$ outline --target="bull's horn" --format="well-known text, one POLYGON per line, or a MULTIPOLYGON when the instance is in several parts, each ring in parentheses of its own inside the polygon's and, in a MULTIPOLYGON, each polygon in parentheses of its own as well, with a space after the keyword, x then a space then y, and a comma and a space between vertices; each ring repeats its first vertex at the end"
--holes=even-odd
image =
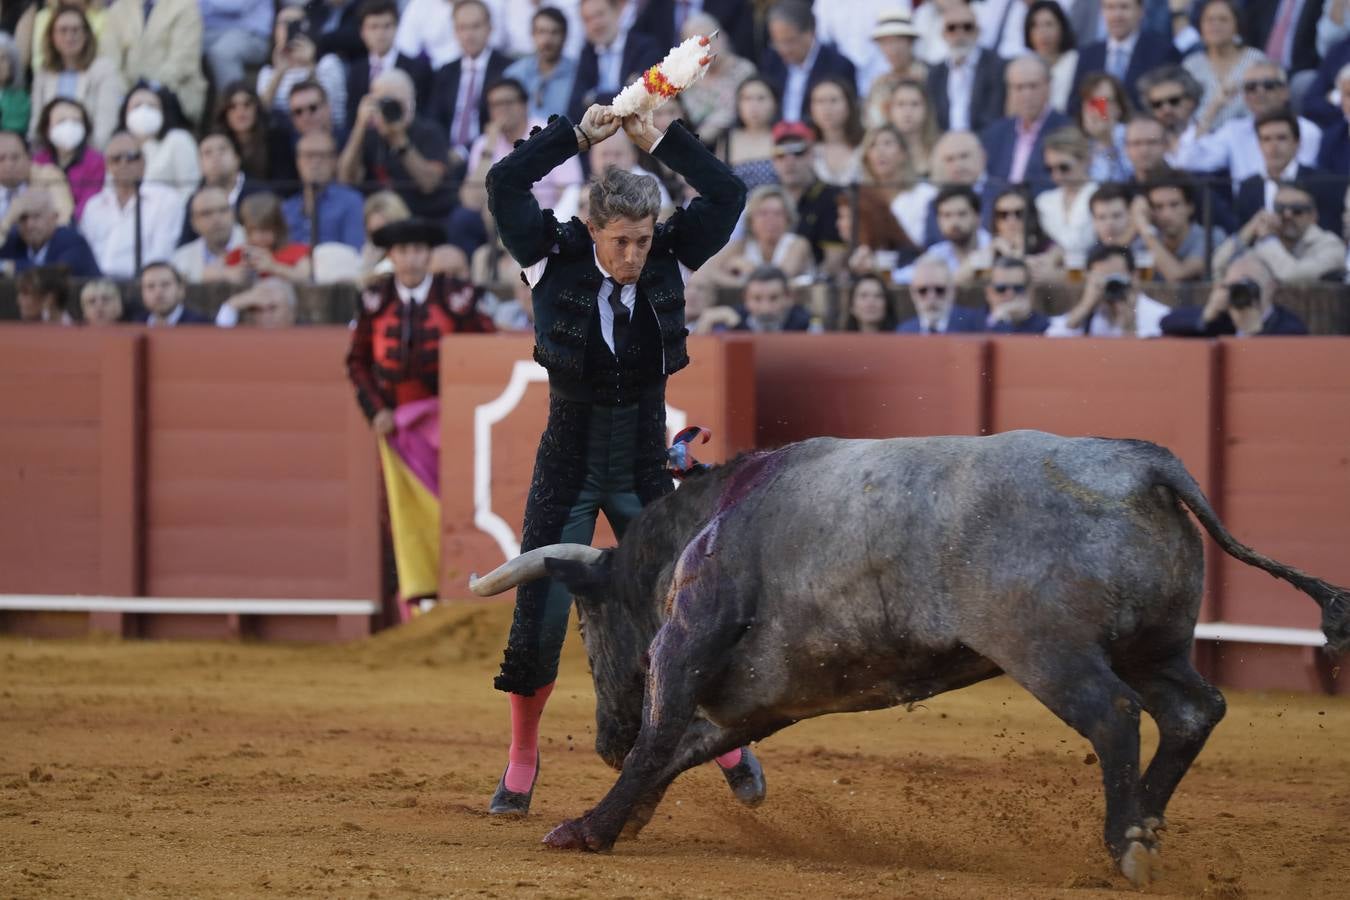
POLYGON ((487 597, 499 594, 526 582, 546 577, 545 558, 551 558, 569 560, 592 564, 599 562, 603 555, 602 550, 586 545, 575 543, 561 543, 533 549, 505 563, 481 578, 471 574, 469 581, 470 590, 478 596, 487 597))

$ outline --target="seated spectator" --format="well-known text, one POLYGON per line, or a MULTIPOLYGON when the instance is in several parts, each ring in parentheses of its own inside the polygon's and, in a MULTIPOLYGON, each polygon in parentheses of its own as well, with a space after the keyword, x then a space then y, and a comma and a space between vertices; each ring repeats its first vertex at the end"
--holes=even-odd
POLYGON ((786 273, 771 265, 764 265, 751 272, 744 286, 743 305, 735 308, 717 307, 706 310, 701 318, 701 325, 705 322, 712 331, 729 330, 768 333, 810 330, 812 323, 809 311, 794 303, 786 273))
POLYGON ((85 282, 79 293, 79 299, 82 323, 89 326, 102 326, 124 322, 125 306, 120 290, 115 282, 104 277, 85 282))
POLYGON ((148 180, 145 176, 146 164, 142 151, 132 135, 120 130, 108 142, 106 161, 110 177, 106 186, 86 203, 79 229, 95 253, 101 273, 114 278, 131 278, 145 261, 168 260, 177 246, 182 227, 185 207, 178 192, 160 182, 148 180), (138 221, 140 230, 139 248, 137 237, 138 221))
MULTIPOLYGON (((948 266, 949 274, 953 277, 970 256, 991 243, 992 237, 981 225, 981 201, 974 188, 957 184, 944 186, 933 201, 941 240, 930 248, 921 260, 940 261, 948 266)), ((903 284, 909 282, 916 265, 895 272, 895 282, 903 284)))
POLYGON ((1298 183, 1281 183, 1276 192, 1273 212, 1263 209, 1216 250, 1213 265, 1216 275, 1223 277, 1229 262, 1245 252, 1251 252, 1270 268, 1280 284, 1306 283, 1340 276, 1345 271, 1346 245, 1337 235, 1317 226, 1317 209, 1312 189, 1298 183))
POLYGON ((739 86, 748 78, 756 75, 756 67, 752 62, 736 54, 731 44, 730 35, 722 31, 718 22, 707 11, 690 15, 685 19, 680 40, 686 40, 696 35, 713 36, 708 49, 713 58, 704 76, 678 95, 688 115, 687 122, 705 144, 713 146, 736 119, 736 98, 739 86))
POLYGON ((302 81, 292 87, 287 109, 290 116, 279 123, 274 117, 269 142, 272 156, 270 164, 273 184, 278 182, 298 184, 298 173, 295 161, 295 146, 301 136, 315 131, 329 134, 340 147, 345 147, 348 135, 335 124, 332 105, 323 86, 316 81, 302 81))
POLYGON ((199 0, 203 27, 202 46, 212 85, 218 89, 243 79, 245 67, 259 66, 266 61, 273 24, 274 0, 199 0))
POLYGON ((189 284, 220 282, 242 283, 245 271, 240 267, 227 265, 226 260, 230 252, 242 247, 245 242, 244 230, 237 222, 227 194, 219 188, 205 185, 195 193, 189 204, 189 211, 194 233, 199 236, 174 251, 171 261, 175 268, 189 284))
POLYGON ((1344 171, 1338 176, 1301 164, 1297 159, 1300 143, 1300 127, 1298 118, 1288 109, 1264 113, 1255 123, 1263 165, 1262 171, 1243 181, 1238 187, 1236 210, 1239 221, 1248 222, 1261 208, 1272 212, 1279 183, 1296 181, 1309 186, 1318 202, 1318 224, 1322 229, 1334 232, 1340 228, 1344 187, 1344 171))
POLYGON ((411 218, 411 212, 400 196, 392 191, 379 191, 366 198, 363 209, 363 220, 366 236, 361 255, 362 263, 363 283, 367 283, 373 278, 377 278, 392 271, 392 265, 387 258, 386 250, 373 242, 372 235, 386 224, 411 218))
POLYGON ((847 248, 837 230, 837 188, 825 184, 816 177, 810 162, 811 148, 814 138, 809 128, 801 123, 780 122, 773 128, 774 148, 773 165, 780 184, 796 205, 796 232, 811 244, 813 261, 818 270, 836 274, 844 269, 847 248))
POLYGON ((142 82, 160 85, 162 91, 173 94, 187 119, 195 123, 200 121, 204 113, 207 83, 202 73, 202 17, 198 3, 193 0, 157 0, 149 5, 142 0, 115 0, 107 9, 98 43, 100 54, 112 60, 128 85, 142 82))
POLYGON ((1061 114, 1068 112, 1078 57, 1076 34, 1058 0, 1035 0, 1028 8, 1024 22, 1024 39, 1026 48, 1040 58, 1051 71, 1050 105, 1061 114))
POLYGON ((85 239, 72 227, 59 225, 56 207, 49 192, 39 188, 25 192, 11 204, 8 218, 16 222, 0 250, 4 274, 11 276, 34 266, 64 265, 75 278, 94 277, 101 274, 94 255, 85 239))
POLYGON ((940 134, 934 112, 924 83, 916 81, 901 81, 892 92, 888 106, 888 120, 900 134, 905 150, 917 177, 921 179, 928 178, 931 172, 932 161, 940 134))
MULTIPOLYGON (((986 213, 980 224, 988 228, 992 198, 1002 186, 986 175, 987 156, 977 136, 970 132, 952 131, 942 135, 933 151, 931 173, 933 183, 942 186, 968 186, 974 191, 986 213)), ((938 224, 936 202, 929 204, 928 215, 923 243, 930 246, 941 240, 938 224)))
POLYGON ((20 321, 68 325, 73 323, 66 307, 66 300, 69 289, 69 272, 64 266, 56 265, 33 266, 20 272, 16 280, 16 299, 20 321))
POLYGON ((1148 72, 1139 80, 1138 89, 1142 101, 1141 108, 1157 120, 1165 129, 1165 145, 1169 153, 1175 152, 1184 137, 1187 142, 1195 140, 1198 135, 1197 112, 1204 93, 1203 87, 1181 65, 1167 65, 1148 72))
POLYGON ((231 328, 241 325, 265 328, 286 328, 296 324, 296 314, 297 298, 295 289, 290 282, 280 278, 266 278, 248 289, 232 296, 220 307, 215 318, 215 323, 218 327, 231 328))
POLYGON ((396 0, 366 0, 358 6, 357 15, 363 52, 357 59, 345 63, 346 73, 346 110, 343 121, 355 122, 358 102, 369 92, 372 81, 385 71, 397 68, 406 72, 413 81, 415 93, 419 106, 426 106, 432 73, 425 59, 404 56, 394 44, 398 26, 399 8, 396 0))
POLYGON ((448 164, 449 147, 442 129, 435 123, 417 115, 413 85, 406 73, 396 69, 379 76, 372 85, 371 93, 361 100, 356 121, 339 161, 339 178, 348 185, 360 185, 370 180, 399 194, 416 217, 444 222, 456 202, 448 164))
POLYGON ((487 5, 479 0, 457 0, 452 7, 451 14, 455 37, 460 50, 459 57, 436 69, 432 76, 428 105, 424 108, 423 116, 439 125, 441 135, 448 135, 452 152, 461 157, 467 153, 474 140, 480 135, 484 120, 483 103, 486 86, 500 80, 511 60, 491 46, 492 17, 487 5))
POLYGON ((105 180, 105 164, 103 156, 90 142, 90 120, 84 107, 76 101, 58 98, 51 101, 42 109, 37 121, 36 130, 34 162, 43 165, 55 165, 64 174, 74 202, 73 219, 79 219, 88 200, 102 188, 105 180))
POLYGON ((716 285, 723 287, 744 287, 752 274, 767 265, 774 267, 792 282, 804 275, 809 279, 813 266, 810 242, 794 231, 797 222, 791 199, 783 188, 771 185, 758 187, 750 193, 745 210, 748 223, 746 236, 734 239, 708 263, 709 274, 716 285))
MULTIPOLYGON (((1130 103, 1138 105, 1139 99, 1134 87, 1143 74, 1162 65, 1179 62, 1181 57, 1171 35, 1144 29, 1144 0, 1101 0, 1101 18, 1105 26, 1106 38, 1087 44, 1081 48, 1074 80, 1078 89, 1091 73, 1106 72, 1128 87, 1130 103)), ((1071 115, 1078 113, 1075 105, 1070 111, 1071 115)), ((1089 36, 1079 35, 1085 40, 1089 36)))
POLYGON ((1043 334, 1049 326, 1049 318, 1032 308, 1030 272, 1025 262, 1016 258, 1000 257, 994 260, 990 278, 985 287, 985 299, 990 311, 986 320, 986 330, 992 333, 1011 334, 1043 334))
POLYGON ((365 241, 362 220, 363 197, 355 189, 335 182, 337 159, 337 149, 332 137, 322 132, 313 132, 300 138, 297 144, 297 163, 303 190, 283 202, 283 211, 291 239, 303 244, 343 243, 359 251, 365 241), (312 226, 317 222, 317 237, 312 237, 312 226))
POLYGON ((1336 91, 1339 96, 1339 119, 1328 123, 1319 152, 1317 166, 1326 171, 1343 173, 1350 172, 1350 62, 1340 69, 1335 79, 1336 91))
MULTIPOLYGON (((1234 184, 1239 184, 1247 178, 1262 171, 1264 167, 1255 126, 1256 120, 1265 114, 1287 108, 1291 102, 1286 73, 1277 65, 1266 60, 1250 65, 1243 80, 1244 101, 1250 115, 1231 119, 1211 133, 1201 133, 1198 128, 1190 128, 1182 133, 1169 160, 1174 166, 1194 172, 1210 172, 1227 168, 1234 184)), ((1298 161, 1312 167, 1317 159, 1321 141, 1321 128, 1302 116, 1298 118, 1300 138, 1298 161)))
POLYGON ((898 320, 890 293, 884 280, 877 275, 861 275, 854 280, 849 290, 847 307, 842 330, 846 332, 871 333, 894 333, 898 326, 898 320))
POLYGON ((14 9, 19 9, 18 18, 11 27, 1 26, 6 34, 12 34, 19 54, 18 72, 29 70, 36 72, 45 68, 47 56, 46 39, 51 19, 59 6, 66 5, 76 6, 84 12, 95 36, 101 33, 106 11, 105 4, 98 2, 89 3, 84 0, 40 0, 40 2, 6 5, 7 12, 0 16, 0 21, 10 20, 14 9))
POLYGON ((864 138, 862 146, 863 170, 866 182, 889 209, 891 216, 900 227, 906 240, 915 250, 924 239, 928 207, 938 191, 930 183, 916 181, 911 161, 907 156, 903 139, 893 125, 887 124, 870 130, 864 138))
POLYGON ((530 102, 529 117, 545 121, 550 115, 566 115, 577 66, 576 59, 564 53, 570 28, 567 16, 557 8, 550 6, 541 6, 531 15, 531 37, 533 52, 518 59, 504 70, 503 77, 514 79, 525 86, 530 102))
POLYGON ((997 258, 1020 260, 1027 265, 1033 281, 1048 282, 1060 280, 1059 271, 1063 266, 1063 253, 1046 237, 1037 217, 1036 208, 1025 187, 1008 187, 998 194, 993 203, 993 230, 991 243, 968 256, 957 270, 954 279, 959 288, 987 280, 997 258))
POLYGON ((48 193, 56 211, 59 225, 71 222, 74 205, 64 174, 54 165, 35 162, 30 155, 28 143, 22 133, 0 131, 0 233, 8 233, 15 220, 11 209, 15 200, 24 193, 33 188, 41 188, 48 193))
POLYGON ((980 137, 988 160, 987 173, 1000 181, 1018 184, 1027 183, 1037 192, 1047 187, 1048 175, 1043 162, 1044 138, 1070 123, 1070 120, 1050 105, 1050 70, 1038 56, 1028 55, 1014 60, 1008 64, 1005 77, 1011 115, 998 119, 985 128, 980 137))
POLYGON ((1056 187, 1039 195, 1035 201, 1040 225, 1052 241, 1063 250, 1066 263, 1070 268, 1080 268, 1087 253, 1094 243, 1090 225, 1092 216, 1090 201, 1099 186, 1087 174, 1092 147, 1085 135, 1073 125, 1047 136, 1044 152, 1045 166, 1056 187))
POLYGON ((1309 3, 1304 0, 1267 0, 1263 2, 1248 1, 1244 5, 1242 36, 1249 45, 1263 48, 1268 56, 1284 70, 1293 73, 1317 68, 1319 60, 1317 44, 1318 30, 1318 8, 1322 6, 1322 2, 1309 3))
POLYGON ((139 82, 126 97, 119 119, 119 129, 131 135, 144 158, 144 179, 177 192, 183 205, 201 180, 197 146, 179 108, 177 98, 165 88, 139 82))
POLYGON ((1087 175, 1092 180, 1098 182, 1127 180, 1130 172, 1124 150, 1125 122, 1133 113, 1123 84, 1110 76, 1100 73, 1086 77, 1080 88, 1080 104, 1076 123, 1091 143, 1087 175))
MULTIPOLYGON (((400 53, 412 58, 425 57, 434 71, 463 56, 464 49, 455 26, 455 12, 461 4, 466 2, 481 7, 489 16, 485 31, 489 32, 481 39, 484 45, 501 46, 504 40, 504 24, 499 15, 494 22, 490 16, 491 11, 482 0, 409 0, 403 7, 396 37, 396 45, 400 53)), ((499 0, 491 0, 493 6, 500 6, 499 0)))
MULTIPOLYGON (((816 33, 816 21, 809 5, 795 0, 780 0, 769 8, 767 16, 768 47, 764 50, 760 65, 760 73, 774 88, 777 95, 782 98, 781 119, 788 123, 801 122, 808 115, 807 94, 811 86, 827 78, 836 77, 850 84, 857 84, 856 70, 853 63, 832 46, 819 40, 816 33)), ((573 111, 585 108, 575 104, 575 90, 573 111)), ((603 46, 604 40, 588 37, 603 46)), ((600 0, 585 0, 588 4, 600 0)))
POLYGON ((734 107, 736 119, 734 123, 723 135, 721 156, 750 191, 761 185, 777 183, 778 177, 773 167, 774 124, 778 117, 778 100, 771 85, 761 77, 756 75, 742 81, 736 91, 734 107))
POLYGON ((1176 284, 1205 278, 1207 259, 1226 237, 1221 229, 1214 227, 1207 245, 1203 228, 1196 221, 1196 199, 1194 185, 1180 173, 1165 168, 1154 171, 1141 194, 1131 206, 1136 238, 1133 243, 1137 262, 1146 277, 1156 281, 1176 284))
MULTIPOLYGON (((524 86, 513 79, 506 78, 489 85, 485 92, 488 117, 483 134, 475 141, 468 155, 468 180, 484 186, 488 170, 512 151, 516 141, 525 139, 531 125, 543 127, 544 121, 531 121, 528 117, 528 99, 524 86)), ((534 184, 532 190, 542 209, 554 209, 564 193, 569 187, 580 187, 585 180, 578 158, 574 156, 564 161, 534 184)))
POLYGON ((1202 130, 1208 132, 1246 114, 1242 96, 1243 80, 1249 67, 1265 59, 1264 54, 1254 46, 1243 45, 1239 33, 1239 4, 1234 0, 1205 0, 1200 4, 1199 27, 1204 51, 1188 54, 1181 64, 1205 90, 1198 117, 1202 130))
POLYGON ((1161 122, 1148 114, 1138 113, 1130 118, 1125 130, 1124 152, 1131 171, 1133 180, 1137 183, 1143 183, 1155 169, 1166 166, 1167 133, 1161 122))
POLYGON ((898 333, 917 334, 973 333, 984 331, 984 316, 977 310, 959 306, 955 303, 956 293, 951 268, 944 259, 926 255, 914 264, 908 293, 918 315, 900 323, 898 333))
POLYGON ((245 281, 249 282, 269 277, 278 277, 294 283, 306 283, 310 280, 311 268, 308 245, 291 241, 280 199, 270 192, 262 192, 246 197, 239 207, 239 220, 245 234, 245 244, 229 252, 225 258, 225 266, 242 268, 245 281))
POLYGON ((269 159, 269 115, 255 92, 244 82, 235 82, 225 87, 218 98, 214 121, 215 129, 230 135, 239 155, 241 171, 249 178, 267 181, 271 175, 269 159))
POLYGON ((201 186, 215 187, 225 192, 232 208, 236 209, 243 198, 268 189, 266 183, 249 175, 242 170, 242 158, 238 147, 228 133, 213 131, 204 135, 198 146, 199 164, 202 175, 201 186))
POLYGON ((942 131, 969 131, 978 133, 1005 114, 1004 60, 993 51, 981 48, 979 41, 980 29, 975 7, 965 3, 951 3, 942 10, 943 38, 947 46, 947 58, 929 71, 927 85, 938 126, 942 131))
POLYGON ((186 286, 180 274, 170 263, 163 261, 153 261, 146 264, 139 273, 138 280, 143 311, 134 319, 153 327, 174 327, 187 324, 209 324, 211 319, 185 306, 186 286))
POLYGON ((1212 337, 1224 335, 1253 336, 1276 335, 1303 335, 1308 333, 1305 323, 1289 309, 1276 303, 1274 299, 1278 284, 1273 273, 1261 259, 1253 254, 1244 254, 1229 265, 1222 282, 1214 285, 1204 306, 1185 306, 1176 309, 1162 319, 1161 327, 1164 335, 1212 337))
POLYGON ((808 121, 815 130, 818 139, 813 148, 813 166, 818 178, 827 184, 845 186, 857 183, 861 177, 861 144, 863 132, 856 96, 850 85, 836 78, 827 78, 814 83, 808 94, 808 121))
POLYGON ((23 69, 16 44, 8 34, 0 32, 0 130, 15 131, 23 131, 28 128, 32 107, 32 103, 29 92, 23 88, 23 69))
POLYGON ((920 254, 920 248, 910 240, 892 214, 883 194, 878 188, 863 184, 850 193, 839 193, 837 201, 838 229, 845 242, 854 248, 848 259, 848 270, 854 277, 866 274, 889 274, 899 267, 910 263, 920 254))
POLYGON ((1087 275, 1082 295, 1078 303, 1067 313, 1051 317, 1045 333, 1048 337, 1090 336, 1095 337, 1155 337, 1161 334, 1160 320, 1170 311, 1167 306, 1138 291, 1135 274, 1136 266, 1132 252, 1126 246, 1098 244, 1089 254, 1086 261, 1087 275))
POLYGON ((340 58, 333 54, 318 56, 316 44, 309 32, 311 27, 302 7, 288 5, 277 12, 272 30, 273 49, 271 61, 258 71, 256 89, 262 106, 277 115, 284 115, 290 108, 290 97, 295 87, 303 82, 314 81, 321 85, 328 102, 334 128, 339 131, 344 125, 347 106, 346 87, 346 71, 340 58))
POLYGON ((309 24, 308 32, 316 44, 316 52, 321 57, 332 53, 345 61, 357 59, 364 51, 359 28, 358 15, 362 0, 308 0, 303 4, 309 24))
POLYGON ((929 67, 915 56, 914 49, 919 34, 908 15, 899 7, 881 12, 871 33, 871 38, 878 52, 885 61, 886 67, 870 84, 864 106, 865 127, 872 128, 888 122, 890 103, 896 87, 904 81, 925 82, 929 67))

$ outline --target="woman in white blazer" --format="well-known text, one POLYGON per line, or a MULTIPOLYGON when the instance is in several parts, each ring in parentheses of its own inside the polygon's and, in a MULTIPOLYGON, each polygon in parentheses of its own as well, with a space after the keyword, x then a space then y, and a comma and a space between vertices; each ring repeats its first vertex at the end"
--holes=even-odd
POLYGON ((1045 137, 1043 154, 1046 167, 1056 187, 1036 197, 1036 208, 1042 230, 1063 251, 1065 264, 1070 269, 1081 269, 1087 253, 1095 241, 1089 202, 1098 185, 1088 179, 1087 169, 1091 154, 1091 141, 1075 126, 1065 126, 1045 137))

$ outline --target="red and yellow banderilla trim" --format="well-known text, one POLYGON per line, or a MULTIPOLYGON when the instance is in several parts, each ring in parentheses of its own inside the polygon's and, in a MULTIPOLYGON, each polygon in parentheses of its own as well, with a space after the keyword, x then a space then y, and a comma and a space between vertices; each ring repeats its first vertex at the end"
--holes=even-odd
POLYGON ((679 89, 663 74, 658 65, 654 65, 645 72, 642 79, 644 86, 648 93, 660 96, 667 99, 679 93, 679 89))

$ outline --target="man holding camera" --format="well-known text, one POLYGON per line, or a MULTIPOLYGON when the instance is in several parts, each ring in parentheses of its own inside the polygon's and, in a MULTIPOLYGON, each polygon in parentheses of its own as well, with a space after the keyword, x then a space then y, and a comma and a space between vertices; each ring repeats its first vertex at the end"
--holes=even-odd
POLYGON ((369 94, 358 104, 356 121, 339 161, 340 179, 351 186, 373 181, 399 194, 415 216, 443 223, 454 207, 455 195, 449 176, 448 144, 442 131, 435 123, 416 115, 415 87, 410 76, 399 68, 378 75, 369 94))
POLYGON ((1170 336, 1216 337, 1223 335, 1251 336, 1266 335, 1305 335, 1309 332, 1304 322, 1290 310, 1274 302, 1277 282, 1269 267, 1257 256, 1249 253, 1235 260, 1228 268, 1222 283, 1213 286, 1205 307, 1189 306, 1179 308, 1168 314, 1161 322, 1163 334, 1170 336))
POLYGON ((1086 263, 1086 279, 1082 296, 1078 304, 1068 313, 1052 317, 1045 332, 1046 337, 1156 337, 1162 334, 1160 322, 1170 310, 1167 306, 1139 292, 1135 277, 1135 261, 1132 251, 1125 246, 1099 244, 1090 251, 1086 263))

